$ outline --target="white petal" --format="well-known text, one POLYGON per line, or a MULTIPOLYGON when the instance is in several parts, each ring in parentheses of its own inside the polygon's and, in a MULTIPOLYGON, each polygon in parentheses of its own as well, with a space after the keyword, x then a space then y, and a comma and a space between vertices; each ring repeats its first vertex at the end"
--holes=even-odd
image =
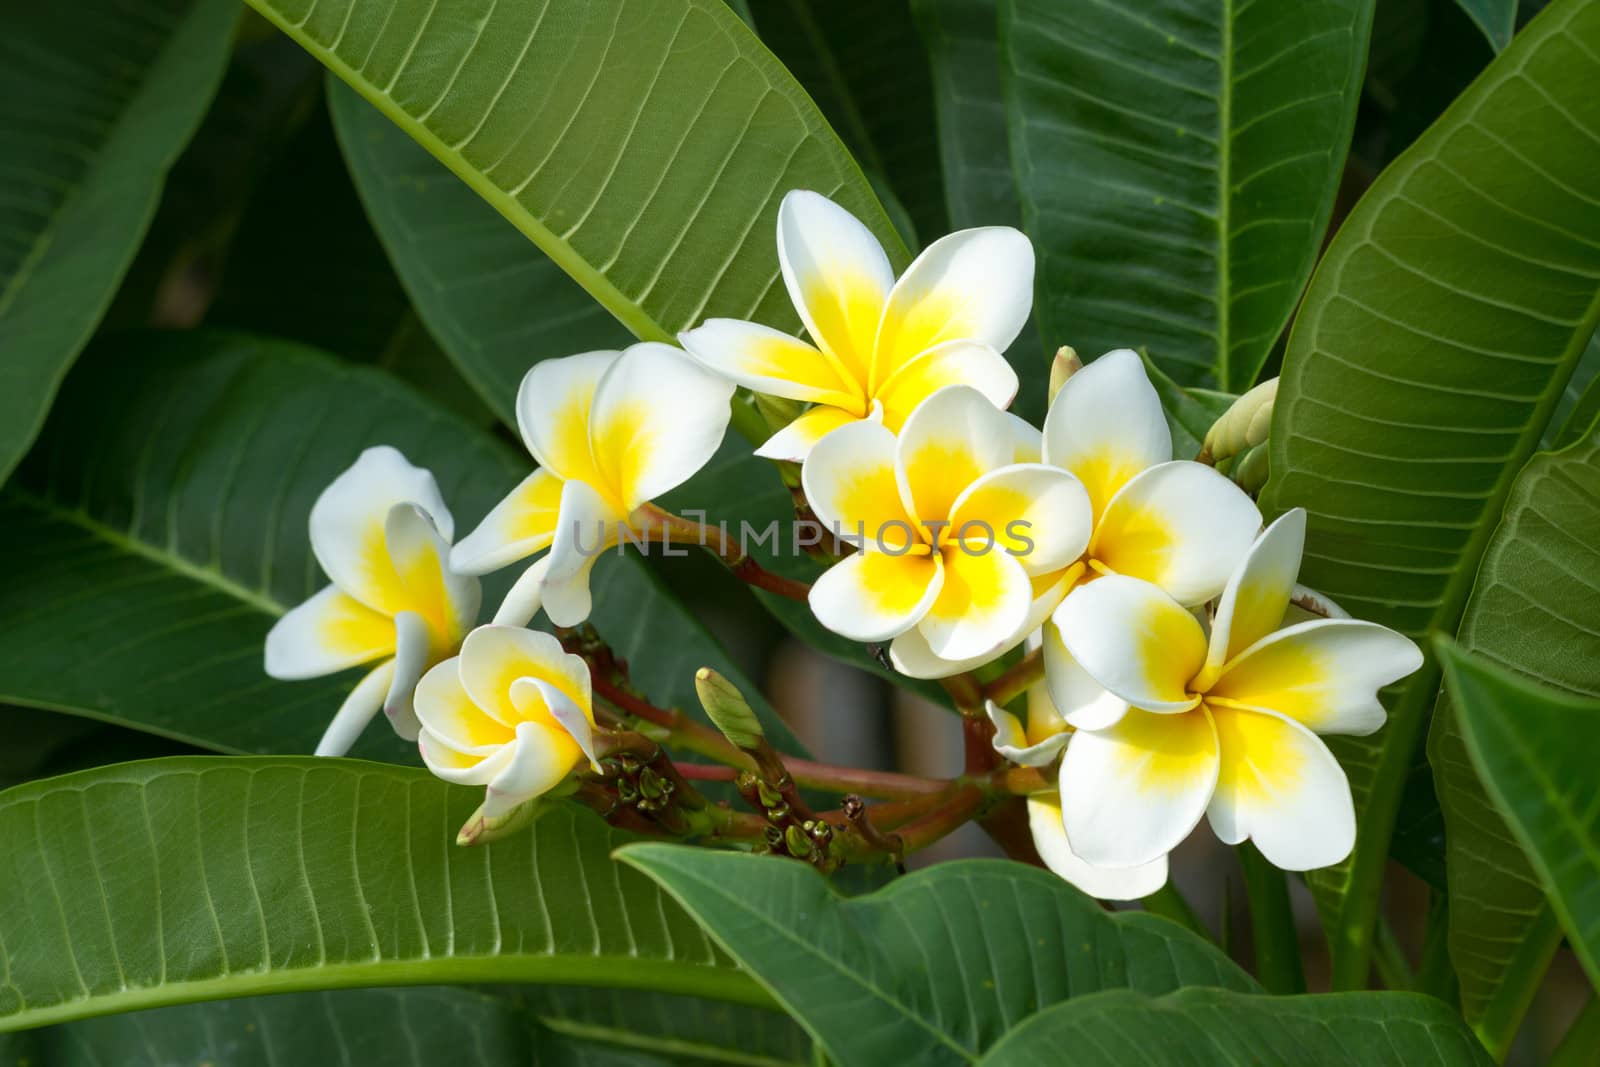
POLYGON ((397 638, 397 648, 394 662, 395 668, 383 705, 385 714, 397 735, 408 741, 417 741, 420 724, 414 712, 414 689, 432 663, 434 652, 427 623, 419 614, 407 611, 396 616, 394 622, 397 638))
POLYGON ((897 552, 916 539, 913 518, 904 506, 895 467, 896 437, 879 423, 860 421, 837 429, 820 441, 808 456, 802 470, 802 483, 809 505, 826 530, 837 530, 841 539, 871 551, 886 548, 897 552))
POLYGON ((1208 691, 1207 700, 1272 711, 1298 721, 1316 733, 1368 735, 1382 726, 1386 716, 1377 691, 1419 669, 1423 661, 1422 653, 1409 638, 1365 620, 1318 620, 1280 630, 1265 637, 1228 664, 1208 691))
POLYGON ((1343 770, 1324 744, 1302 725, 1270 713, 1214 708, 1212 712, 1220 747, 1220 773, 1207 815, 1218 838, 1231 845, 1249 838, 1271 863, 1285 870, 1305 870, 1329 866, 1344 860, 1354 845, 1356 826, 1351 791, 1343 770))
POLYGON ((1034 743, 1030 743, 1026 729, 1016 717, 990 700, 985 703, 986 714, 997 730, 992 742, 995 751, 1005 758, 1018 765, 1035 767, 1048 765, 1058 756, 1070 738, 1070 733, 1065 731, 1051 734, 1034 743))
POLYGON ((553 539, 559 514, 559 505, 563 481, 546 468, 539 468, 526 478, 480 522, 474 530, 451 550, 450 559, 453 568, 460 573, 478 575, 490 573, 547 548, 553 539))
POLYGON ((815 192, 796 190, 788 193, 780 205, 777 229, 777 248, 780 267, 792 301, 812 339, 837 363, 841 376, 864 384, 881 316, 895 277, 883 248, 869 230, 847 211, 815 192))
POLYGON ((392 659, 380 664, 362 678, 337 711, 315 749, 315 756, 341 756, 347 753, 381 707, 395 672, 395 664, 392 659))
POLYGON ((757 323, 717 317, 677 336, 686 353, 707 369, 753 391, 794 400, 850 408, 863 414, 867 407, 860 382, 842 376, 837 364, 815 347, 784 332, 757 323))
POLYGON ((897 431, 920 404, 938 390, 953 385, 965 385, 979 391, 998 409, 1004 410, 1014 399, 1019 385, 1017 374, 1005 357, 989 346, 974 341, 956 340, 942 343, 917 356, 894 372, 875 394, 875 399, 884 406, 884 424, 897 431))
POLYGON ((1275 521, 1259 536, 1229 580, 1222 594, 1213 620, 1206 668, 1208 684, 1228 661, 1238 656, 1244 649, 1280 627, 1284 620, 1300 565, 1305 533, 1305 511, 1295 507, 1275 521))
MULTIPOLYGON (((459 771, 467 771, 514 741, 515 719, 507 720, 496 716, 475 702, 462 683, 460 656, 443 661, 428 670, 414 688, 413 706, 420 724, 419 742, 426 745, 429 739, 446 748, 438 752, 441 764, 459 771)), ((451 777, 440 775, 464 784, 486 784, 487 777, 451 777)), ((427 762, 428 752, 425 746, 422 754, 427 762)), ((429 761, 430 769, 439 770, 429 761)))
POLYGON ((491 621, 496 625, 523 627, 528 626, 541 609, 545 582, 550 557, 546 555, 530 565, 514 583, 491 621))
POLYGON ((1025 621, 998 652, 957 660, 943 659, 934 654, 920 630, 914 628, 895 638, 890 648, 890 661, 897 671, 910 677, 925 679, 945 678, 977 668, 999 656, 1008 653, 1043 624, 1082 571, 1082 567, 1078 566, 1054 575, 1037 576, 1030 581, 1035 596, 1025 621))
POLYGON ((1041 432, 1021 417, 1011 412, 1007 412, 1008 421, 1011 427, 1014 447, 1013 463, 1035 463, 1043 461, 1043 441, 1041 432))
POLYGON ((956 499, 950 517, 951 525, 947 535, 962 539, 987 537, 1016 558, 1031 577, 1060 570, 1079 559, 1087 546, 1092 528, 1090 503, 1081 481, 1066 471, 1041 464, 1012 464, 979 476, 956 499))
POLYGON ((1106 729, 1118 722, 1129 709, 1128 703, 1106 689, 1078 664, 1066 647, 1058 628, 1053 622, 1045 625, 1043 641, 1046 686, 1052 703, 1066 723, 1077 729, 1088 730, 1106 729))
POLYGON ((955 546, 943 551, 943 586, 918 625, 932 652, 944 660, 999 655, 1024 625, 1033 599, 1031 582, 1018 560, 997 547, 983 551, 979 548, 955 546))
POLYGON ((622 354, 616 350, 599 350, 535 363, 520 383, 516 404, 518 424, 525 444, 538 463, 563 480, 577 478, 596 482, 598 477, 591 452, 589 426, 594 395, 603 374, 622 354))
POLYGON ((679 350, 665 344, 648 342, 632 345, 606 371, 595 391, 590 425, 591 451, 609 492, 628 511, 683 484, 708 462, 720 445, 731 417, 733 383, 695 363, 679 350))
POLYGON ((326 675, 394 653, 396 640, 393 620, 329 585, 281 617, 268 632, 265 645, 265 672, 276 679, 293 680, 326 675))
POLYGON ((937 557, 896 555, 875 551, 856 552, 833 565, 813 584, 808 599, 813 612, 825 627, 850 639, 865 642, 878 642, 893 638, 916 625, 924 617, 944 586, 943 569, 937 557))
POLYGON ((1014 450, 1009 421, 983 394, 967 386, 948 386, 930 397, 911 414, 898 435, 895 466, 903 500, 914 517, 925 527, 948 522, 956 500, 965 489, 984 474, 1010 464, 1014 450))
POLYGON ((1034 251, 1026 236, 1010 227, 983 227, 951 233, 928 246, 897 281, 886 306, 876 340, 870 385, 873 394, 896 370, 933 346, 951 340, 973 340, 1003 352, 1019 334, 1031 311, 1034 270, 1034 251))
POLYGON ((563 729, 540 722, 525 721, 518 724, 510 758, 489 781, 482 815, 491 819, 507 813, 529 800, 544 794, 562 782, 581 762, 583 754, 574 740, 563 729))
POLYGON ((453 521, 431 473, 411 465, 398 451, 385 445, 365 450, 353 465, 337 477, 318 498, 309 514, 310 540, 315 557, 334 584, 376 610, 391 615, 407 606, 395 603, 394 573, 387 554, 385 526, 389 513, 399 503, 413 503, 427 512, 447 543, 453 535, 453 521))
POLYGON ((385 525, 385 540, 390 560, 403 591, 397 604, 398 610, 416 613, 427 623, 435 648, 442 651, 453 647, 475 623, 481 603, 481 586, 477 578, 457 573, 449 565, 450 546, 424 511, 414 504, 398 504, 391 510, 385 525))
MULTIPOLYGON (((460 683, 473 704, 508 728, 528 718, 526 708, 519 706, 513 695, 514 684, 521 679, 533 679, 553 685, 587 716, 592 715, 591 677, 582 659, 565 651, 558 639, 545 632, 490 624, 474 630, 463 643, 459 669, 460 683)), ((539 718, 547 718, 541 710, 539 718)))
POLYGON ((1069 654, 1094 680, 1131 705, 1150 711, 1177 712, 1192 708, 1199 699, 1189 690, 1189 682, 1203 666, 1206 649, 1205 633, 1194 616, 1153 585, 1131 578, 1113 575, 1093 581, 1070 592, 1053 617, 1069 654))
POLYGON ((1108 730, 1075 732, 1062 763, 1060 781, 1065 828, 1077 855, 1096 866, 1133 867, 1148 863, 1170 852, 1188 835, 1205 812, 1218 776, 1217 738, 1209 716, 1201 709, 1181 714, 1159 715, 1133 709, 1108 730))
POLYGON ((1067 838, 1062 816, 1059 793, 1029 795, 1027 802, 1030 829, 1035 847, 1049 869, 1089 896, 1104 900, 1129 901, 1149 896, 1165 885, 1168 875, 1168 861, 1165 855, 1138 866, 1123 868, 1099 867, 1088 864, 1073 852, 1067 838))
POLYGON ((1172 460, 1171 434, 1161 403, 1138 354, 1122 349, 1106 353, 1071 376, 1056 395, 1047 414, 1043 430, 1045 462, 1075 473, 1086 485, 1098 519, 1116 492, 1140 471, 1172 460))
POLYGON ((776 461, 803 462, 822 439, 841 427, 866 421, 881 423, 881 409, 876 404, 867 419, 859 418, 851 412, 841 408, 819 405, 808 409, 787 426, 773 434, 753 453, 757 456, 776 461))
POLYGON ((586 619, 592 606, 588 582, 590 572, 601 554, 617 544, 626 516, 616 509, 616 505, 583 481, 568 481, 563 487, 560 520, 547 560, 541 596, 545 613, 557 626, 576 626, 586 619))
POLYGON ((1232 482, 1211 468, 1187 460, 1157 465, 1135 476, 1112 498, 1097 527, 1089 549, 1089 555, 1115 572, 1153 582, 1182 604, 1197 605, 1218 596, 1255 539, 1262 521, 1254 502, 1232 482))
POLYGON ((542 722, 547 717, 567 733, 578 746, 597 774, 601 770, 594 745, 594 724, 591 712, 579 707, 568 694, 548 681, 539 678, 525 677, 512 682, 511 698, 524 718, 542 722))

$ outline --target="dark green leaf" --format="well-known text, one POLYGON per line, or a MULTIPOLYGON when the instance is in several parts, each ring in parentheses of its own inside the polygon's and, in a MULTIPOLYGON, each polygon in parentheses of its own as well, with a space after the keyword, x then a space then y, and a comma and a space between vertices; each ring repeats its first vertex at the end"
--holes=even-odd
MULTIPOLYGON (((1600 545, 1577 532, 1600 530, 1600 434, 1592 434, 1564 452, 1535 455, 1515 481, 1500 524, 1486 550, 1457 635, 1461 650, 1570 694, 1600 700, 1600 661, 1595 658, 1595 635, 1600 632, 1600 545)), ((1505 983, 1512 986, 1507 995, 1531 994, 1539 976, 1509 966, 1540 924, 1546 896, 1516 839, 1479 780, 1459 728, 1460 711, 1441 699, 1429 736, 1429 753, 1447 825, 1451 956, 1461 980, 1463 1007, 1468 1019, 1476 1022, 1505 983)), ((1545 957, 1555 950, 1553 926, 1545 940, 1545 957)))
POLYGON ((1441 639, 1441 655, 1466 749, 1498 809, 1525 852, 1592 983, 1600 986, 1600 808, 1595 803, 1594 770, 1600 758, 1600 700, 1580 699, 1525 680, 1441 639))
POLYGON ((482 799, 475 790, 449 787, 420 771, 340 759, 192 757, 121 765, 25 785, 0 794, 0 901, 0 1031, 120 1011, 268 992, 439 982, 550 982, 652 988, 761 1004, 765 998, 649 880, 617 866, 609 853, 626 839, 581 808, 554 802, 529 831, 486 847, 455 847, 454 832, 482 799))
POLYGON ((1234 4, 1216 0, 1171 0, 1136 6, 1108 3, 1063 5, 1053 0, 1003 0, 1001 26, 1011 143, 1024 217, 1039 250, 1036 310, 1045 335, 1092 356, 1112 348, 1144 346, 1175 381, 1241 392, 1251 386, 1294 309, 1323 238, 1351 136, 1372 17, 1372 0, 1305 0, 1292 4, 1234 4))
POLYGON ((929 65, 916 33, 908 0, 751 0, 755 26, 762 39, 807 90, 867 172, 881 175, 904 208, 922 244, 930 243, 948 229, 929 65))
MULTIPOLYGON (((774 236, 777 202, 797 185, 827 193, 866 222, 899 260, 904 252, 860 171, 801 88, 721 0, 609 0, 581 6, 461 0, 435 15, 435 0, 249 0, 452 170, 639 337, 665 339, 711 315, 752 318, 787 328, 799 327, 779 275, 774 236)), ((520 271, 519 260, 488 265, 493 270, 520 271)), ((460 266, 439 284, 460 283, 460 266)), ((435 330, 452 354, 451 338, 435 330)))
MULTIPOLYGON (((1261 499, 1269 513, 1303 505, 1311 519, 1301 579, 1354 613, 1421 639, 1432 629, 1454 630, 1478 563, 1519 467, 1535 449, 1600 313, 1600 172, 1590 165, 1600 137, 1600 97, 1589 90, 1600 71, 1600 8, 1573 0, 1557 0, 1504 52, 1443 117, 1374 184, 1328 249, 1299 313, 1286 356, 1271 437, 1272 480, 1261 499)), ((1404 781, 1437 687, 1438 668, 1429 666, 1401 686, 1387 728, 1371 739, 1335 738, 1332 746, 1347 768, 1362 821, 1352 860, 1308 876, 1332 934, 1336 989, 1364 983, 1377 890, 1404 781)))
POLYGON ((1320 1067, 1487 1067, 1493 1062, 1447 1006, 1435 998, 1405 993, 1363 993, 1266 997, 1209 989, 1188 989, 1158 998, 1127 990, 1105 992, 1047 1009, 1012 1031, 981 1061, 984 1067, 1014 1067, 1059 1061, 1062 1051, 1070 1048, 1073 1067, 1121 1067, 1134 1061, 1146 1067, 1252 1067, 1263 1064, 1314 1064, 1320 1067))
POLYGON ((1496 52, 1501 51, 1510 43, 1515 27, 1518 5, 1517 0, 1456 0, 1460 7, 1483 33, 1496 52))
MULTIPOLYGON (((311 504, 326 484, 367 446, 389 443, 434 472, 461 528, 474 524, 527 470, 517 453, 379 372, 335 361, 297 345, 223 332, 136 334, 102 344, 74 372, 41 443, 0 503, 0 548, 14 564, 13 577, 0 584, 0 699, 97 716, 228 752, 309 752, 356 676, 293 683, 275 682, 261 672, 262 641, 274 618, 325 583, 310 551, 306 524, 311 504)), ((694 619, 656 587, 638 560, 608 557, 596 566, 594 623, 638 669, 637 681, 653 699, 694 710, 693 669, 710 664, 756 694, 694 619)), ((364 736, 357 753, 414 760, 414 749, 380 728, 364 736)), ((793 747, 792 737, 763 701, 755 704, 776 744, 793 747)))
POLYGON ((900 879, 871 895, 846 900, 814 870, 794 861, 644 843, 624 849, 618 857, 653 877, 803 1024, 841 1067, 897 1062, 935 1064, 973 1062, 1008 1029, 1045 1005, 1100 989, 1125 987, 1159 994, 1189 983, 1256 991, 1256 984, 1213 946, 1170 922, 1141 912, 1109 913, 1050 873, 1010 862, 974 861, 946 864, 900 879))
POLYGON ((1141 352, 1149 378, 1160 398, 1172 437, 1174 458, 1192 459, 1198 454, 1208 430, 1229 408, 1237 398, 1230 394, 1196 388, 1186 389, 1178 385, 1145 353, 1141 352))
POLYGON ((0 482, 9 474, 40 430, 61 379, 103 315, 157 208, 163 177, 198 124, 227 64, 228 39, 239 12, 233 0, 158 0, 133 6, 108 0, 87 0, 80 4, 16 3, 6 5, 0 47, 0 232, 0 353, 0 482))

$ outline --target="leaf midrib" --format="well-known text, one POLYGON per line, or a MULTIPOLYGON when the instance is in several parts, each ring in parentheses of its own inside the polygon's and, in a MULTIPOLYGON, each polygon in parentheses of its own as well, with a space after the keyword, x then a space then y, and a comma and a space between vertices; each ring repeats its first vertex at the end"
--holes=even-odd
POLYGON ((167 552, 139 540, 126 531, 102 522, 84 511, 66 508, 19 486, 7 486, 6 494, 24 505, 55 519, 78 527, 122 551, 150 561, 187 579, 197 582, 274 618, 282 616, 288 609, 262 591, 249 588, 224 575, 220 570, 194 563, 174 553, 167 552))

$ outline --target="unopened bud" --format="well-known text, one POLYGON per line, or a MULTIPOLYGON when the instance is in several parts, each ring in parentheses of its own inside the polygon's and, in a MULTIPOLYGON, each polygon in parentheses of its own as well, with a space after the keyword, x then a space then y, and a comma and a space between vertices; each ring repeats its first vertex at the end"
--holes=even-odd
POLYGON ((1269 436, 1278 382, 1278 378, 1273 378, 1257 386, 1239 397, 1208 431, 1204 440, 1203 451, 1214 462, 1223 460, 1262 444, 1269 436))
POLYGON ((811 839, 800 827, 791 825, 786 830, 784 836, 787 848, 791 855, 798 858, 808 857, 813 852, 813 844, 811 839))
POLYGON ((653 770, 647 767, 639 773, 638 781, 640 793, 647 798, 653 800, 659 799, 667 793, 667 783, 653 770))
POLYGON ((1075 350, 1069 346, 1061 346, 1053 357, 1050 370, 1048 390, 1048 399, 1052 402, 1060 389, 1071 376, 1084 367, 1075 350))
POLYGON ((528 827, 542 811, 541 797, 534 797, 508 811, 492 817, 484 815, 484 806, 480 806, 462 826, 456 840, 457 846, 471 846, 485 844, 507 837, 528 827))
POLYGON ((1261 443, 1242 454, 1235 463, 1231 471, 1232 480, 1248 493, 1256 496, 1265 485, 1270 472, 1269 457, 1269 450, 1266 444, 1261 443))
POLYGON ((744 751, 760 747, 764 733, 756 714, 736 687, 720 674, 708 667, 702 667, 695 674, 696 690, 701 703, 712 722, 732 744, 744 751))

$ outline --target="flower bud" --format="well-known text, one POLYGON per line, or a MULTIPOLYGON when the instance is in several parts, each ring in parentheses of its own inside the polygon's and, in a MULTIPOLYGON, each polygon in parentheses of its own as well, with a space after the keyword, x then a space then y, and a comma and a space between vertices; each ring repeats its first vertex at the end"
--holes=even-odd
POLYGON ((1264 442, 1243 453, 1235 463, 1230 473, 1232 480, 1247 492, 1253 496, 1259 493, 1266 483, 1270 472, 1268 449, 1264 442))
POLYGON ((1061 346, 1056 352, 1051 364, 1048 389, 1048 399, 1053 401, 1060 389, 1071 376, 1084 367, 1075 350, 1069 346, 1061 346))
POLYGON ((785 843, 791 855, 797 858, 806 858, 813 852, 813 843, 810 837, 800 827, 791 825, 785 831, 784 835, 785 843))
POLYGON ((764 732, 756 715, 740 692, 727 679, 708 667, 702 667, 695 675, 696 692, 709 718, 730 742, 743 751, 760 747, 764 737, 764 732))
POLYGON ((1278 378, 1273 378, 1255 387, 1238 398, 1207 432, 1202 452, 1214 462, 1226 459, 1263 443, 1269 435, 1278 383, 1278 378))
POLYGON ((528 827, 542 811, 541 797, 534 797, 503 813, 492 816, 485 815, 486 803, 478 808, 461 827, 456 840, 457 846, 471 846, 485 844, 510 836, 528 827))

